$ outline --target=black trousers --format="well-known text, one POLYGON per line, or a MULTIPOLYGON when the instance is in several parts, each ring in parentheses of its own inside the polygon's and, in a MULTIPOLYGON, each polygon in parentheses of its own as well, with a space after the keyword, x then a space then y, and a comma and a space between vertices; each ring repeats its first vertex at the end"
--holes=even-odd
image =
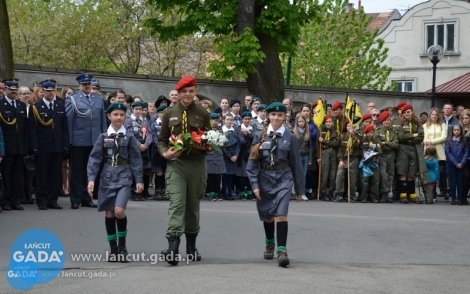
POLYGON ((4 188, 4 199, 0 206, 19 205, 20 197, 20 188, 22 187, 23 177, 23 173, 24 155, 4 155, 1 165, 1 170, 3 178, 4 188))
POLYGON ((58 199, 61 187, 62 169, 62 159, 63 155, 62 151, 57 153, 36 154, 35 162, 36 180, 35 184, 36 194, 36 203, 38 206, 45 205, 56 205, 58 199))
MULTIPOLYGON (((88 147, 80 147, 72 146, 71 150, 70 169, 70 200, 72 205, 75 204, 87 203, 92 202, 92 200, 87 191, 87 165, 89 156, 93 148, 92 146, 88 147)), ((98 187, 95 182, 94 190, 98 191, 98 187)))

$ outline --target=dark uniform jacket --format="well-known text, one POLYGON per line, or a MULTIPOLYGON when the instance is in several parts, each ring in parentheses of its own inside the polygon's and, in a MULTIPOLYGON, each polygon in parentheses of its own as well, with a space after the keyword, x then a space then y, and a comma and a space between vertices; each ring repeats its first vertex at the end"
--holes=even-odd
POLYGON ((378 156, 382 154, 381 141, 377 137, 373 136, 372 139, 369 140, 367 137, 363 137, 361 147, 363 152, 369 150, 373 150, 379 153, 374 157, 380 157, 378 156))
POLYGON ((317 149, 316 147, 317 153, 317 157, 319 158, 321 157, 320 153, 322 149, 323 150, 333 148, 337 148, 339 144, 338 137, 338 135, 336 131, 333 126, 331 129, 324 128, 320 133, 320 136, 325 140, 321 143, 317 140, 316 141, 317 149), (326 140, 327 134, 329 134, 329 140, 326 140), (320 147, 321 144, 321 148, 320 147))
MULTIPOLYGON (((176 135, 182 134, 183 130, 182 124, 183 112, 185 109, 187 112, 187 132, 197 132, 199 129, 205 131, 211 129, 210 116, 209 112, 204 108, 193 101, 186 109, 180 102, 165 111, 163 115, 160 136, 158 139, 158 150, 162 156, 170 148, 169 139, 171 134, 176 135)), ((183 152, 179 158, 181 159, 188 158, 192 158, 195 156, 204 156, 206 152, 193 147, 189 153, 183 152)))
POLYGON ((39 153, 58 153, 63 152, 64 147, 69 147, 69 133, 64 103, 57 101, 52 101, 53 105, 53 110, 51 111, 47 106, 43 99, 39 99, 35 104, 31 105, 29 111, 30 150, 38 150, 39 153), (43 124, 50 124, 51 125, 45 125, 43 124))
POLYGON ((5 147, 5 155, 25 155, 28 147, 28 126, 26 105, 22 102, 18 100, 15 100, 16 108, 11 105, 4 96, 0 101, 0 125, 2 129, 5 147))
POLYGON ((382 126, 375 128, 375 135, 380 141, 381 147, 383 152, 386 153, 395 151, 398 147, 398 140, 396 132, 390 126, 388 129, 382 126))
POLYGON ((349 155, 350 157, 357 156, 361 155, 361 146, 362 142, 361 137, 359 134, 355 133, 351 135, 349 134, 351 133, 347 132, 340 137, 340 141, 341 145, 338 149, 337 156, 338 160, 341 161, 348 156, 348 152, 349 150, 349 155), (348 150, 347 146, 348 144, 349 138, 351 138, 352 144, 352 148, 348 150))
POLYGON ((399 129, 397 129, 397 132, 399 144, 412 145, 414 145, 422 143, 424 139, 424 130, 422 126, 419 122, 412 121, 408 121, 404 119, 401 123, 399 129), (416 138, 412 135, 418 132, 418 136, 416 138))

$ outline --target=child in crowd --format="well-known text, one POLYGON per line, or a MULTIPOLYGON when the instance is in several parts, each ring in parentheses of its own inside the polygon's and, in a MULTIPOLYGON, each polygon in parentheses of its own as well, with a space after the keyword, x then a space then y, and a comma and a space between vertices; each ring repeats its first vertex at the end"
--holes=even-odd
POLYGON ((437 158, 437 151, 435 146, 431 145, 430 145, 425 148, 424 156, 425 154, 425 160, 427 168, 430 184, 432 188, 434 202, 436 202, 437 198, 436 185, 440 178, 440 171, 439 164, 437 158))
MULTIPOLYGON (((224 200, 220 193, 221 189, 221 180, 222 174, 226 174, 226 171, 224 159, 224 155, 217 152, 213 150, 206 152, 207 178, 206 193, 210 201, 224 200)), ((219 123, 220 118, 218 113, 211 113, 211 120, 212 130, 216 130, 220 132, 219 123)))
POLYGON ((254 139, 251 156, 247 166, 247 171, 253 192, 257 199, 257 208, 260 219, 263 223, 265 232, 265 244, 264 259, 273 259, 276 241, 275 234, 277 230, 277 258, 279 266, 286 267, 290 263, 286 248, 288 229, 288 210, 292 188, 295 182, 295 192, 297 201, 301 200, 304 187, 302 172, 302 165, 295 136, 282 125, 287 111, 286 107, 281 102, 273 102, 267 109, 269 118, 262 132, 257 132, 254 139), (274 221, 276 219, 276 228, 274 221))
POLYGON ((464 172, 464 168, 468 159, 469 152, 468 148, 463 131, 462 126, 458 123, 453 125, 452 130, 452 135, 449 136, 445 144, 445 151, 447 162, 447 166, 448 174, 450 185, 450 192, 452 200, 451 205, 462 205, 463 179, 464 172))
POLYGON ((241 108, 241 104, 240 100, 236 99, 232 99, 230 102, 230 107, 231 113, 233 116, 233 128, 236 128, 240 126, 242 120, 240 114, 241 108))
POLYGON ((264 127, 264 124, 266 120, 266 109, 267 105, 265 104, 260 104, 257 108, 257 118, 252 120, 252 125, 255 129, 257 131, 262 131, 264 127))
POLYGON ((148 148, 152 142, 152 136, 149 130, 149 126, 146 121, 143 120, 141 116, 142 110, 142 102, 137 101, 132 103, 132 115, 125 120, 124 126, 127 132, 133 134, 140 143, 139 150, 140 150, 143 163, 144 174, 143 178, 144 182, 144 189, 142 193, 137 193, 135 190, 132 196, 132 201, 145 201, 146 198, 150 198, 148 191, 150 167, 150 160, 148 148))
POLYGON ((319 136, 317 142, 317 153, 318 151, 317 160, 319 165, 321 165, 321 181, 320 185, 321 201, 334 201, 333 191, 334 192, 337 167, 337 157, 338 137, 333 125, 333 118, 331 114, 327 114, 324 118, 324 127, 319 136))
POLYGON ((379 196, 380 172, 379 173, 378 158, 381 153, 380 140, 374 136, 374 132, 375 128, 373 124, 369 124, 364 129, 364 136, 362 139, 362 159, 359 166, 362 170, 360 174, 361 182, 361 190, 360 199, 362 203, 367 203, 369 199, 372 203, 378 203, 379 196))
POLYGON ((242 124, 236 130, 238 137, 240 148, 240 152, 237 161, 237 170, 238 184, 239 196, 241 200, 251 199, 254 200, 253 194, 246 170, 247 165, 255 133, 255 131, 251 123, 251 112, 246 111, 241 114, 242 124))
POLYGON ((110 246, 109 262, 117 261, 126 262, 128 253, 126 245, 127 227, 126 207, 133 178, 136 183, 136 192, 141 193, 143 189, 143 180, 142 173, 143 167, 139 147, 140 144, 131 132, 127 132, 123 124, 127 107, 121 103, 113 103, 107 109, 108 117, 111 121, 111 125, 106 132, 100 135, 95 144, 89 158, 87 167, 88 179, 88 184, 87 188, 89 196, 93 196, 94 184, 102 162, 104 162, 98 194, 98 211, 105 211, 106 216, 105 221, 107 236, 110 246))
MULTIPOLYGON (((305 117, 302 114, 296 121, 295 127, 293 132, 297 140, 297 144, 299 148, 298 153, 299 151, 302 164, 304 182, 306 181, 306 177, 308 165, 312 165, 313 155, 312 145, 309 126, 305 117)), ((310 200, 305 196, 306 190, 304 186, 304 191, 302 195, 302 200, 306 201, 310 200)))
POLYGON ((157 117, 155 121, 151 124, 152 140, 151 155, 151 172, 155 174, 155 182, 154 186, 155 188, 155 192, 153 198, 155 200, 169 200, 165 192, 165 174, 167 162, 161 155, 158 151, 158 138, 160 134, 163 114, 167 107, 167 106, 163 104, 158 107, 156 113, 157 117))
POLYGON ((233 128, 233 115, 229 112, 225 117, 225 123, 222 130, 227 139, 227 140, 223 147, 223 153, 226 171, 226 172, 222 177, 222 192, 225 200, 234 200, 232 193, 233 193, 234 181, 233 181, 236 174, 237 159, 240 151, 240 147, 237 134, 233 128))

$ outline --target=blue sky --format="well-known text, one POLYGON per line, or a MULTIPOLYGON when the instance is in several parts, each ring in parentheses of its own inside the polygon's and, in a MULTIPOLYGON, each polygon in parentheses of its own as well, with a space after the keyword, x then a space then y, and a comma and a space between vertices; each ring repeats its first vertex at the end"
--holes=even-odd
MULTIPOLYGON (((387 12, 391 11, 395 9, 399 10, 401 14, 404 14, 408 8, 410 8, 420 3, 427 2, 427 0, 362 0, 361 5, 363 6, 366 13, 381 12, 387 12)), ((350 3, 353 3, 355 8, 359 7, 358 6, 358 0, 351 0, 350 3)))

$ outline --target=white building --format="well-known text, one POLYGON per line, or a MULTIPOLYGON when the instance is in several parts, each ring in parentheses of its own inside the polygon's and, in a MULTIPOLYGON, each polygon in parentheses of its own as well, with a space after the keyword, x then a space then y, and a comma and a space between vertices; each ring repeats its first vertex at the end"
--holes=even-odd
POLYGON ((394 80, 398 83, 399 91, 408 92, 424 92, 432 88, 432 64, 425 54, 429 47, 436 44, 442 46, 445 51, 445 55, 437 66, 436 82, 437 86, 470 72, 470 0, 429 0, 413 7, 399 19, 391 21, 387 28, 377 36, 385 40, 385 46, 389 48, 388 58, 384 62, 393 68, 389 78, 390 82, 394 80))

